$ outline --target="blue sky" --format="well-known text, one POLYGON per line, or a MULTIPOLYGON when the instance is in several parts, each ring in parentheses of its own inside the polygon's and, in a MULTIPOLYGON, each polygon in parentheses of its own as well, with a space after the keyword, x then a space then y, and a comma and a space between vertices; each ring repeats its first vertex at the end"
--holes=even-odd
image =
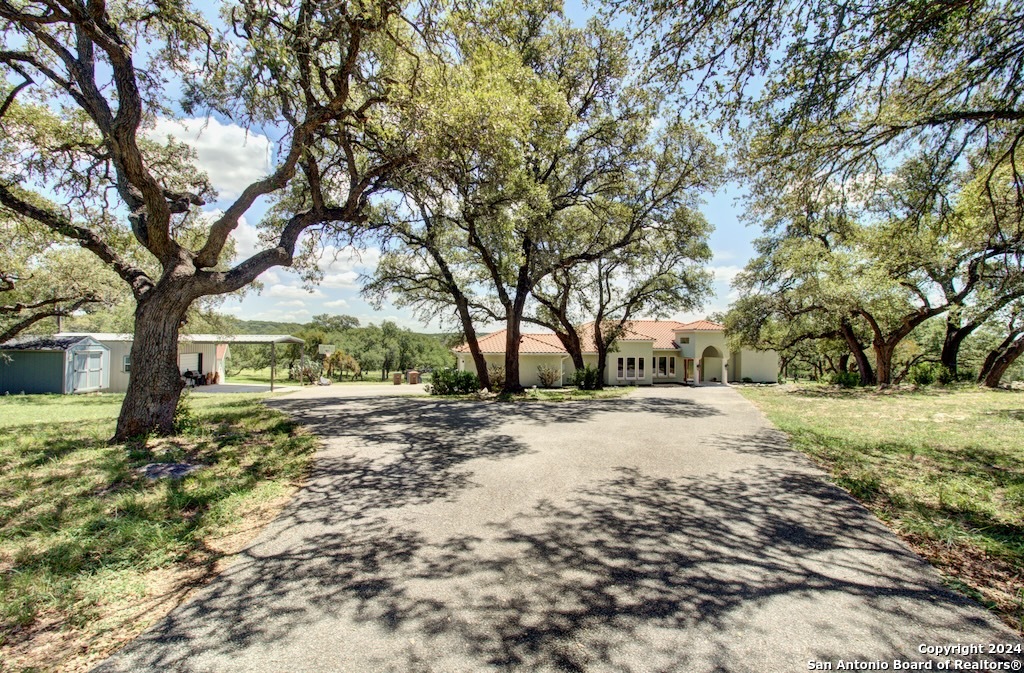
MULTIPOLYGON (((359 296, 361 274, 371 273, 378 257, 377 250, 358 251, 329 249, 321 260, 325 279, 314 288, 306 288, 298 274, 278 266, 260 276, 263 290, 250 292, 240 299, 233 297, 226 300, 220 310, 243 319, 273 320, 306 322, 314 315, 322 313, 353 315, 364 324, 390 320, 415 330, 436 331, 441 327, 436 323, 424 325, 408 311, 389 304, 376 311, 359 296)), ((273 144, 267 137, 212 119, 160 120, 153 134, 164 137, 168 134, 195 146, 199 164, 211 178, 220 193, 220 201, 209 206, 209 210, 225 207, 249 183, 270 170, 273 144)), ((709 268, 715 275, 715 294, 700 311, 670 316, 682 320, 699 319, 726 308, 731 300, 730 282, 752 255, 751 241, 757 233, 739 223, 739 205, 736 198, 742 191, 738 184, 728 184, 708 199, 702 211, 714 228, 710 241, 714 256, 709 268)), ((257 231, 253 225, 263 212, 259 207, 252 209, 234 235, 239 253, 246 256, 258 248, 257 231)), ((569 2, 565 13, 576 22, 582 22, 588 14, 579 2, 569 2)))

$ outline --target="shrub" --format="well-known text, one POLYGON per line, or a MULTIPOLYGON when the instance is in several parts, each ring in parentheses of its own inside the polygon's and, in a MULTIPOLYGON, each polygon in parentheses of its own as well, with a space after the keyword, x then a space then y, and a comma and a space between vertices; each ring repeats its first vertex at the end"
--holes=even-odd
POLYGON ((506 372, 504 366, 496 365, 488 365, 488 376, 492 390, 503 388, 506 380, 506 372))
POLYGON ((933 365, 926 363, 920 363, 910 368, 909 377, 912 382, 917 385, 924 386, 934 383, 936 379, 936 373, 933 365))
POLYGON ((855 372, 846 371, 846 372, 841 371, 839 372, 835 372, 828 377, 828 381, 834 385, 845 388, 852 388, 858 386, 860 383, 860 376, 855 372))
POLYGON ((187 390, 184 390, 181 395, 177 406, 173 415, 173 425, 175 434, 191 434, 198 430, 201 426, 199 419, 192 408, 190 396, 187 390))
POLYGON ((541 365, 537 367, 538 376, 542 388, 554 388, 559 382, 560 384, 561 375, 560 371, 545 365, 541 365))
POLYGON ((480 387, 476 373, 451 369, 439 369, 433 372, 428 392, 433 395, 454 395, 475 393, 480 387))
POLYGON ((312 384, 317 383, 321 375, 322 369, 320 363, 313 361, 308 361, 304 364, 294 364, 289 371, 289 377, 290 379, 312 384))
POLYGON ((742 379, 742 383, 753 383, 753 379, 749 377, 743 377, 742 379))
POLYGON ((947 367, 942 365, 937 368, 936 377, 937 382, 942 385, 948 385, 955 382, 957 380, 957 376, 947 367))
POLYGON ((575 371, 573 377, 573 382, 580 390, 594 390, 598 388, 599 382, 599 373, 597 369, 587 365, 584 369, 575 371))

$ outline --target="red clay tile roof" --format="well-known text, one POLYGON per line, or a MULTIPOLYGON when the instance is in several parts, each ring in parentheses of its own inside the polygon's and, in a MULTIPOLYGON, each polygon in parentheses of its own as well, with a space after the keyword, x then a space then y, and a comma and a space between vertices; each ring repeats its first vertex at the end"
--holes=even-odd
MULTIPOLYGON (((628 325, 625 335, 620 338, 624 341, 653 341, 653 349, 659 350, 670 349, 675 350, 679 347, 675 340, 676 333, 694 331, 721 331, 725 327, 711 321, 703 320, 687 323, 673 321, 635 320, 628 325)), ((549 333, 523 333, 520 343, 520 352, 526 354, 568 354, 557 335, 549 333)), ((480 338, 479 342, 482 353, 504 353, 505 349, 506 330, 501 330, 480 338)), ((591 345, 593 337, 593 322, 580 325, 579 331, 584 353, 592 353, 596 351, 591 345)), ((456 352, 469 352, 468 346, 464 344, 452 349, 456 352)))
POLYGON ((688 323, 684 325, 676 331, 723 331, 725 326, 708 320, 700 320, 694 322, 688 323))
MULTIPOLYGON (((521 335, 520 346, 520 353, 547 354, 568 354, 556 335, 548 333, 527 333, 521 335)), ((505 353, 506 330, 500 330, 478 339, 482 353, 505 353)), ((456 352, 469 352, 469 348, 465 343, 453 349, 456 352)))

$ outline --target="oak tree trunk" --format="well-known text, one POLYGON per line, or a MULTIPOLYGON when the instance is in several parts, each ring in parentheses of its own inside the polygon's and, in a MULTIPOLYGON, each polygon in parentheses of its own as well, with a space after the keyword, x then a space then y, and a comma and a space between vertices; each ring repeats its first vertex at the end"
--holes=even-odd
POLYGON ((581 370, 585 368, 585 365, 582 352, 582 345, 578 333, 574 329, 563 331, 556 331, 556 335, 560 340, 568 353, 576 370, 581 370))
POLYGON ((875 374, 876 382, 879 387, 886 387, 892 384, 892 362, 895 345, 887 342, 877 341, 872 344, 875 356, 875 374))
POLYGON ((479 346, 479 342, 469 309, 468 302, 464 295, 458 292, 455 297, 457 310, 469 350, 478 374, 478 378, 481 388, 491 390, 491 385, 486 360, 479 346))
POLYGON ((979 325, 978 323, 972 323, 966 326, 960 326, 951 321, 947 321, 945 335, 940 357, 941 364, 955 376, 958 370, 958 361, 959 351, 963 342, 979 325))
POLYGON ((875 374, 863 347, 857 338, 852 327, 849 323, 844 322, 841 328, 841 333, 857 364, 859 377, 860 375, 861 384, 866 386, 875 384, 875 374))
POLYGON ((152 433, 167 435, 174 433, 174 416, 184 384, 178 367, 179 330, 191 300, 180 287, 159 285, 138 301, 135 313, 135 329, 131 355, 131 369, 128 388, 116 426, 114 441, 123 441, 152 433))
POLYGON ((984 386, 992 388, 998 387, 1007 370, 1024 352, 1024 335, 1010 336, 995 350, 989 354, 982 369, 979 380, 984 386))
POLYGON ((519 354, 521 337, 521 323, 510 314, 507 322, 505 360, 505 379, 502 392, 515 393, 522 392, 523 388, 520 382, 519 354))
POLYGON ((524 390, 520 378, 519 355, 522 332, 522 317, 529 291, 528 279, 524 269, 520 274, 516 296, 507 314, 506 350, 505 357, 505 380, 502 392, 511 393, 518 393, 524 390))

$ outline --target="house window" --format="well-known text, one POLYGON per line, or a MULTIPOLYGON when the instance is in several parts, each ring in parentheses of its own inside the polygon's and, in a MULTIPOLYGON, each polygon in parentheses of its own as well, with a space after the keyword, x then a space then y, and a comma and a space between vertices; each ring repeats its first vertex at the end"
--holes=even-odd
POLYGON ((668 372, 669 376, 675 376, 675 360, 674 356, 669 358, 669 367, 668 372))
POLYGON ((690 342, 690 338, 688 337, 683 337, 679 339, 679 343, 682 344, 689 344, 690 342))
POLYGON ((617 378, 621 380, 635 380, 644 378, 645 374, 645 367, 644 358, 629 357, 625 358, 617 358, 617 378))
POLYGON ((131 372, 131 356, 126 354, 123 358, 123 372, 131 372))

